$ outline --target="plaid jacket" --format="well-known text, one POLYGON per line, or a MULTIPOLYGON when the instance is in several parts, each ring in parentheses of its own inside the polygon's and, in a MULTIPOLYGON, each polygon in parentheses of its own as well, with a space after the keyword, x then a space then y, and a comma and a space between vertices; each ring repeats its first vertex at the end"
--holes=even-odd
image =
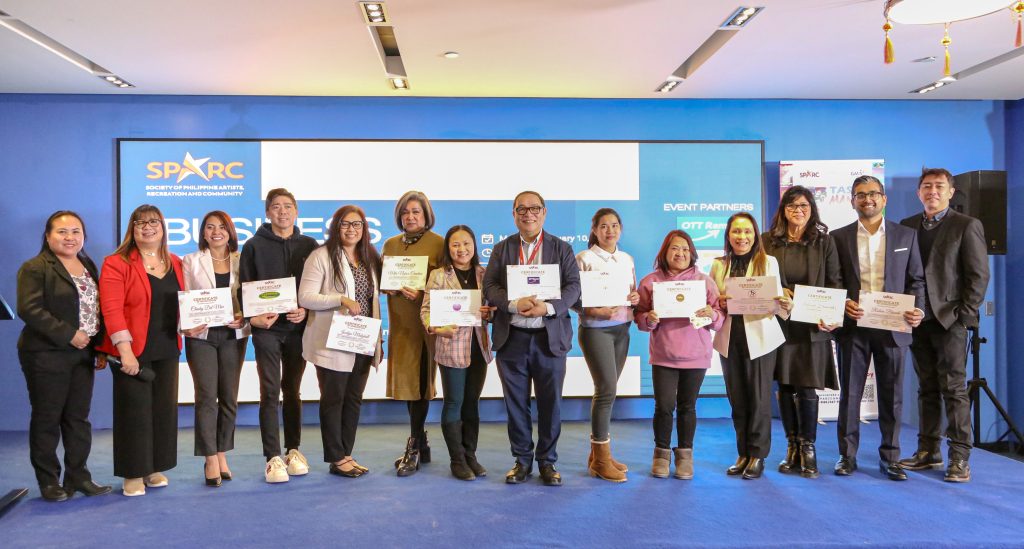
MULTIPOLYGON (((490 363, 492 358, 486 325, 485 321, 481 327, 458 327, 453 338, 437 337, 433 338, 435 346, 434 357, 437 363, 452 368, 466 368, 470 365, 471 359, 472 330, 475 330, 484 358, 490 363)), ((438 268, 431 272, 426 283, 420 317, 425 328, 429 328, 430 290, 435 289, 450 289, 455 290, 462 289, 453 270, 449 269, 438 268)), ((479 265, 476 269, 477 285, 482 289, 485 269, 479 265)))

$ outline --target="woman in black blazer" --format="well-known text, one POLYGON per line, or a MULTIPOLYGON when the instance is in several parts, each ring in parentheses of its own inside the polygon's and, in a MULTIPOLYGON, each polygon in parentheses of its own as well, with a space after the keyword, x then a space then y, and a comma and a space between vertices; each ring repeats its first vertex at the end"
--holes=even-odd
POLYGON ((86 235, 84 224, 75 212, 58 210, 47 219, 40 253, 22 265, 17 275, 17 313, 25 324, 18 342, 19 359, 26 379, 32 409, 29 434, 30 456, 43 499, 61 502, 71 497, 76 490, 91 496, 110 492, 112 487, 95 484, 86 465, 91 447, 91 426, 89 419, 95 370, 104 366, 105 360, 98 361, 93 350, 102 328, 98 300, 98 273, 95 265, 83 250, 86 235), (63 487, 60 482, 61 466, 56 451, 61 440, 65 450, 63 487))
MULTIPOLYGON (((787 320, 781 320, 786 342, 778 349, 775 377, 779 385, 778 395, 780 414, 788 441, 786 458, 779 465, 780 473, 798 472, 805 478, 819 477, 815 450, 818 404, 816 389, 839 389, 830 331, 837 326, 815 325, 787 320)), ((795 285, 835 288, 842 288, 842 276, 836 247, 826 225, 821 222, 813 194, 806 187, 794 186, 784 192, 770 229, 763 237, 767 253, 778 259, 781 281, 786 297, 792 298, 795 285)))

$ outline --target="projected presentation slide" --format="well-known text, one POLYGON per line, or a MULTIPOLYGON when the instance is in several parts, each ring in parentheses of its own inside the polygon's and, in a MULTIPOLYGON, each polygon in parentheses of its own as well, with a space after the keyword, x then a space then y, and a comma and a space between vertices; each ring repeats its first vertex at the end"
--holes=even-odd
MULTIPOLYGON (((408 190, 421 190, 430 198, 437 217, 434 231, 443 235, 452 224, 467 224, 475 230, 481 261, 486 264, 494 244, 515 233, 511 200, 520 191, 530 189, 543 194, 548 206, 545 230, 571 244, 577 253, 586 248, 592 214, 600 207, 616 208, 625 226, 619 246, 635 258, 638 279, 649 273, 662 238, 670 229, 684 228, 694 239, 701 267, 707 272, 713 258, 722 254, 726 219, 735 212, 748 211, 763 219, 763 142, 628 142, 522 141, 162 140, 122 139, 118 141, 119 239, 132 210, 140 204, 155 204, 164 212, 171 251, 180 256, 196 251, 202 217, 209 210, 224 210, 232 216, 242 245, 265 220, 264 199, 267 190, 284 186, 297 197, 301 232, 323 242, 332 214, 343 204, 357 204, 367 211, 370 235, 378 248, 399 230, 394 221, 395 200, 408 190)), ((629 354, 619 385, 619 396, 652 396, 647 334, 632 329, 629 354)), ((592 379, 574 337, 574 347, 568 359, 564 396, 588 397, 593 394, 592 379)), ((245 403, 259 401, 258 382, 250 344, 238 398, 245 403)), ((367 399, 385 399, 386 359, 370 377, 365 393, 367 399)), ((717 357, 701 391, 705 394, 725 394, 717 357)), ((313 366, 308 365, 301 389, 304 401, 320 398, 313 366)), ((193 402, 192 380, 182 354, 179 401, 193 402)), ((483 396, 501 397, 500 381, 492 362, 483 396)), ((387 337, 386 306, 382 332, 387 337)))

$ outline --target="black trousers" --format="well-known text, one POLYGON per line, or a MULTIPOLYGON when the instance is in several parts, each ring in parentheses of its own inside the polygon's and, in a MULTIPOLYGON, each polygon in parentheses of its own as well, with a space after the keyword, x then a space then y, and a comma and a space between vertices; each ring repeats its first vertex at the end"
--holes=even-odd
POLYGON ((535 456, 540 465, 553 464, 557 461, 557 443, 560 436, 560 404, 566 369, 566 356, 555 356, 550 353, 546 330, 529 331, 511 327, 506 344, 497 353, 498 372, 501 380, 508 417, 508 430, 512 453, 518 462, 527 467, 531 467, 535 456), (536 396, 538 412, 538 437, 535 451, 532 433, 531 383, 536 396))
POLYGON ((140 363, 141 368, 150 369, 155 373, 155 379, 149 382, 124 374, 116 367, 111 368, 113 379, 113 451, 114 475, 125 478, 140 478, 156 472, 166 471, 176 466, 177 450, 177 407, 179 358, 177 357, 140 363))
POLYGON ((19 358, 26 381, 31 405, 29 436, 30 459, 40 486, 60 484, 61 466, 57 456, 58 443, 62 441, 64 448, 64 483, 80 483, 92 479, 86 463, 91 450, 91 426, 89 418, 95 373, 93 352, 86 350, 69 350, 65 351, 19 352, 19 358))
POLYGON ((918 449, 936 453, 940 450, 942 416, 944 403, 947 423, 946 435, 948 439, 950 459, 969 459, 972 443, 971 406, 966 387, 967 329, 958 322, 946 330, 937 320, 929 319, 914 330, 911 348, 915 371, 919 379, 918 400, 920 425, 918 439, 918 449))
POLYGON ((364 355, 356 355, 352 372, 341 372, 316 366, 316 372, 321 393, 319 411, 325 462, 334 463, 352 455, 361 409, 362 397, 370 370, 372 357, 364 355))
POLYGON ((213 328, 208 331, 207 339, 185 338, 185 350, 195 389, 195 443, 194 456, 212 456, 219 452, 226 452, 234 449, 234 437, 238 404, 237 399, 241 371, 248 338, 236 339, 232 337, 234 330, 213 328))
POLYGON ((840 455, 855 458, 859 447, 860 431, 860 409, 870 361, 874 360, 879 427, 882 435, 879 450, 880 459, 890 462, 899 461, 900 448, 899 439, 902 410, 902 392, 905 348, 898 347, 888 332, 869 328, 854 328, 852 332, 843 336, 838 343, 839 354, 840 396, 837 430, 838 444, 840 455))
POLYGON ((766 458, 770 452, 771 410, 772 384, 775 366, 775 351, 751 360, 744 340, 737 345, 736 338, 731 338, 728 358, 722 357, 724 379, 728 398, 732 409, 732 417, 736 434, 738 456, 766 458))
MULTIPOLYGON (((302 355, 302 330, 285 331, 253 329, 252 338, 260 384, 260 394, 259 417, 264 456, 268 459, 282 455, 279 433, 279 408, 283 406, 284 440, 286 449, 297 449, 301 441, 302 409, 300 386, 306 363, 302 355)), ((284 318, 277 322, 288 322, 284 318)))
POLYGON ((703 368, 684 369, 652 365, 652 378, 654 391, 655 405, 653 425, 656 448, 671 449, 673 411, 676 411, 676 424, 678 448, 692 448, 697 421, 696 410, 696 400, 706 372, 703 368))

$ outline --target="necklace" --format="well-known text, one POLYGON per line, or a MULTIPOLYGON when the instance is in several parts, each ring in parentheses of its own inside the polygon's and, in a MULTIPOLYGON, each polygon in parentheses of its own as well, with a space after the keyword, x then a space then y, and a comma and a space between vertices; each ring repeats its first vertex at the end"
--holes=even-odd
POLYGON ((146 269, 151 270, 149 271, 154 271, 156 270, 158 266, 162 266, 165 262, 161 259, 157 265, 145 265, 146 269))
POLYGON ((211 257, 213 261, 222 262, 228 261, 230 258, 230 254, 227 255, 223 258, 215 258, 211 252, 211 257))
POLYGON ((462 287, 464 288, 469 285, 470 277, 472 274, 472 270, 463 271, 457 268, 452 267, 455 273, 457 278, 461 284, 462 287), (461 276, 464 271, 467 276, 461 276))
POLYGON ((157 253, 158 252, 149 252, 141 251, 140 249, 140 253, 145 256, 150 257, 156 257, 157 253))

